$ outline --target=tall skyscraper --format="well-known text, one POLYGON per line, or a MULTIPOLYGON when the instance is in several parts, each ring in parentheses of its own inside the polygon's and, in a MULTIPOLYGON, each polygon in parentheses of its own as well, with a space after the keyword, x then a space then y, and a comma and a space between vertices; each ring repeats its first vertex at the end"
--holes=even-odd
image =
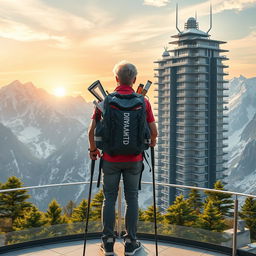
MULTIPOLYGON (((226 42, 211 39, 208 33, 212 27, 206 32, 199 30, 196 18, 189 18, 185 24, 184 31, 180 31, 177 26, 178 34, 173 36, 174 40, 169 43, 173 45, 172 50, 165 49, 161 59, 156 61, 157 65, 156 72, 157 81, 158 105, 158 123, 159 133, 157 159, 158 166, 157 171, 157 182, 196 186, 212 188, 216 180, 223 180, 226 161, 225 154, 227 125, 225 110, 225 97, 227 97, 224 76, 227 75, 223 70, 228 67, 222 63, 228 58, 222 54, 228 50, 220 49, 220 45, 226 42)), ((157 190, 158 204, 162 210, 166 209, 175 198, 176 195, 182 193, 186 196, 189 191, 179 188, 173 188, 158 186, 157 190)))

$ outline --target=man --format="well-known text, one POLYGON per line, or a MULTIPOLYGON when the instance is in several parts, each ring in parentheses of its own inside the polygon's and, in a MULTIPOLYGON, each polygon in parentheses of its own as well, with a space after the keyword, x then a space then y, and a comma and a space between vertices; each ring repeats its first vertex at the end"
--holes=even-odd
MULTIPOLYGON (((114 229, 115 219, 115 205, 118 193, 119 182, 122 174, 124 185, 124 191, 126 203, 125 223, 126 233, 124 237, 125 243, 125 255, 133 255, 141 248, 141 244, 136 238, 138 215, 138 191, 143 161, 143 154, 117 155, 112 156, 103 151, 103 164, 102 168, 103 172, 103 187, 104 199, 102 212, 103 232, 101 248, 106 255, 115 255, 113 250, 115 239, 114 229)), ((133 86, 136 80, 137 70, 134 65, 125 61, 119 62, 121 63, 116 64, 113 70, 117 84, 118 85, 115 90, 118 94, 130 94, 134 93, 133 86)), ((100 155, 100 153, 96 146, 94 139, 94 132, 96 125, 96 120, 97 115, 95 110, 89 129, 89 152, 91 160, 96 160, 100 155)), ((144 98, 146 107, 146 117, 151 133, 151 142, 150 146, 153 147, 156 145, 157 130, 154 117, 152 111, 151 106, 148 100, 144 98)))

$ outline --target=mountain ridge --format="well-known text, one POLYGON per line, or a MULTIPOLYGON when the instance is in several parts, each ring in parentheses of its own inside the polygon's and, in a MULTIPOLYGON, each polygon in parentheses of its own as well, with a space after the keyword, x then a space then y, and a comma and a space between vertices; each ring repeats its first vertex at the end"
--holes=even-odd
POLYGON ((28 184, 31 180, 36 171, 36 177, 40 171, 42 167, 42 161, 38 159, 33 157, 29 149, 21 142, 20 142, 9 128, 0 123, 0 144, 2 145, 0 149, 0 165, 1 181, 5 180, 11 176, 16 176, 22 179, 27 181, 28 184))
MULTIPOLYGON (((89 179, 89 174, 88 170, 89 160, 87 152, 88 145, 87 130, 93 107, 91 103, 87 103, 82 97, 68 97, 60 99, 35 86, 31 82, 22 84, 20 81, 16 80, 0 89, 0 138, 1 145, 0 158, 0 168, 1 178, 0 182, 4 182, 9 176, 14 175, 22 179, 26 186, 33 186, 38 185, 85 181, 89 179), (8 141, 3 139, 8 137, 8 141)), ((62 205, 66 204, 66 197, 71 196, 76 195, 75 199, 80 200, 82 195, 86 195, 86 186, 81 187, 77 186, 66 188, 61 187, 41 190, 42 189, 31 190, 32 198, 31 200, 38 205, 42 209, 46 209, 49 202, 54 198, 58 198, 62 205), (67 196, 63 197, 65 192, 68 192, 67 196)))
POLYGON ((23 143, 27 145, 34 154, 35 157, 42 158, 46 158, 57 149, 67 142, 68 139, 76 136, 81 131, 88 126, 89 115, 92 111, 92 104, 88 103, 80 97, 68 97, 61 100, 41 89, 34 86, 31 82, 23 84, 17 80, 16 80, 0 89, 0 120, 5 126, 10 128, 23 143))
POLYGON ((256 77, 248 78, 240 77, 230 81, 231 92, 230 99, 236 99, 235 104, 230 108, 229 113, 230 125, 229 134, 229 157, 227 177, 225 181, 227 184, 226 188, 233 191, 247 193, 256 193, 254 186, 248 186, 248 184, 256 183, 256 166, 254 162, 256 154, 256 103, 255 99, 256 97, 256 77), (241 87, 243 92, 241 95, 241 87))

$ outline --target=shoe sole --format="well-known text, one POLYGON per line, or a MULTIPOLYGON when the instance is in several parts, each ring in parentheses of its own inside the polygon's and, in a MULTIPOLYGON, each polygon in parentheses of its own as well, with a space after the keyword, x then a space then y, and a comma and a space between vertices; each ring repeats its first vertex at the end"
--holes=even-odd
POLYGON ((102 252, 103 252, 105 256, 115 256, 114 252, 105 252, 105 251, 101 246, 100 248, 102 252))
POLYGON ((125 256, 132 256, 138 251, 142 248, 141 246, 139 247, 132 252, 125 252, 125 256))

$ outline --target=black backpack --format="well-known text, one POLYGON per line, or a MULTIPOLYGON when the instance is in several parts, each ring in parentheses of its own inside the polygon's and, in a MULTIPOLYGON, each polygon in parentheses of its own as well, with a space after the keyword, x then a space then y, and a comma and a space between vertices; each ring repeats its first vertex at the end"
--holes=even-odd
POLYGON ((103 106, 104 106, 101 118, 96 118, 95 140, 97 148, 98 148, 110 155, 136 155, 141 153, 149 147, 150 141, 150 132, 146 118, 146 108, 144 96, 136 93, 125 95, 115 92, 110 94, 104 99, 103 106))

